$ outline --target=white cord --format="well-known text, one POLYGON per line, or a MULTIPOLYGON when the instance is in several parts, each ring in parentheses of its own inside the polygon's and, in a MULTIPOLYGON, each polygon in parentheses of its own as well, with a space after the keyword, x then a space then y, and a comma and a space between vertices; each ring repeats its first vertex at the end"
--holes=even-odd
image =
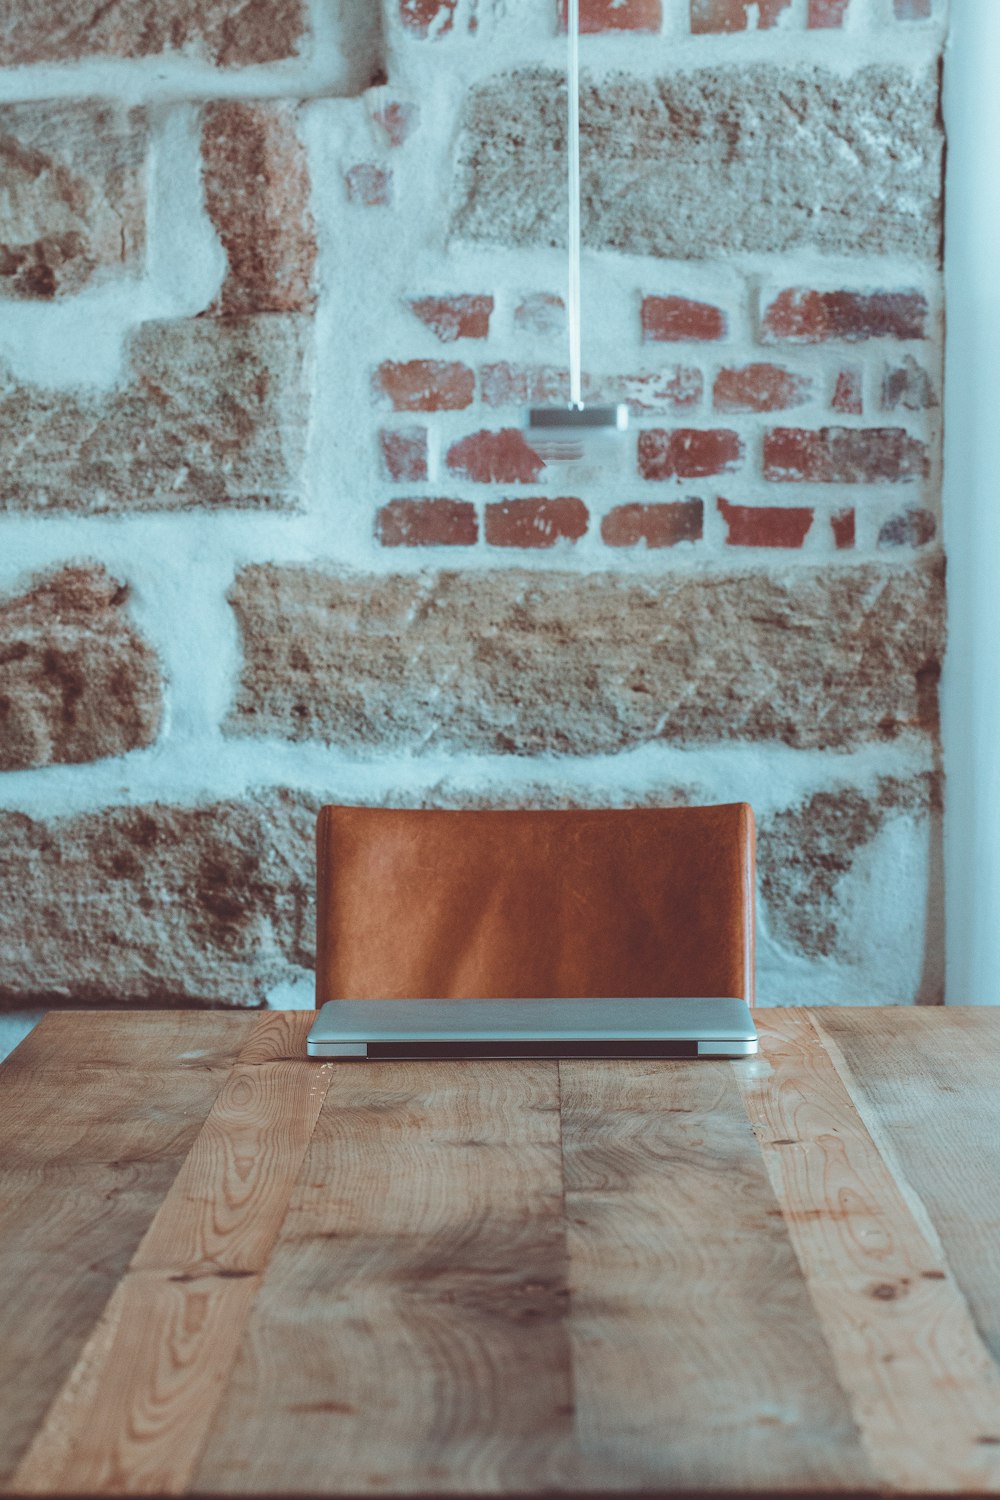
POLYGON ((568 72, 567 83, 568 105, 568 316, 570 383, 570 402, 578 407, 582 402, 581 357, 581 243, 580 206, 579 49, 579 0, 568 0, 567 11, 568 46, 568 72))

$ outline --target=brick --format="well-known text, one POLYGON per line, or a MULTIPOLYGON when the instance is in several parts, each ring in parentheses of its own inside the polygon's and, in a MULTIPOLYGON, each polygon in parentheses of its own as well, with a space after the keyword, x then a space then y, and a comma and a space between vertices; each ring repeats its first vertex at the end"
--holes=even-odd
POLYGON ((343 174, 347 196, 350 202, 366 207, 390 206, 392 199, 392 174, 390 170, 375 163, 360 163, 352 166, 343 174))
MULTIPOLYGON (((659 32, 662 22, 662 0, 581 0, 579 16, 580 33, 589 34, 620 31, 645 32, 659 32)), ((558 27, 561 32, 566 32, 568 11, 567 0, 557 0, 558 27)))
POLYGON ((878 542, 879 548, 889 548, 902 546, 922 547, 934 539, 937 529, 936 519, 931 511, 918 507, 909 507, 903 511, 887 519, 880 528, 878 542))
MULTIPOLYGON (((871 787, 840 786, 816 792, 787 808, 779 809, 761 822, 758 847, 760 880, 767 930, 782 947, 817 959, 840 957, 853 964, 858 961, 857 942, 843 898, 844 884, 857 860, 889 822, 904 817, 918 822, 924 848, 931 841, 927 818, 941 813, 941 785, 934 773, 920 772, 910 777, 882 777, 871 787)), ((864 902, 870 908, 870 891, 864 902)))
POLYGON ((385 144, 393 148, 401 147, 418 128, 420 121, 420 107, 415 103, 406 101, 392 100, 373 111, 372 119, 383 135, 385 144))
MULTIPOLYGON (((878 64, 837 72, 800 61, 793 66, 747 61, 645 77, 607 71, 588 83, 581 104, 582 153, 588 169, 582 228, 585 245, 593 250, 715 263, 742 254, 798 251, 851 258, 892 254, 937 265, 940 256, 942 138, 937 67, 878 64)), ((494 245, 551 247, 565 244, 565 111, 563 74, 537 66, 484 78, 468 89, 455 142, 450 236, 453 240, 494 245)))
POLYGON ((905 21, 930 19, 932 12, 932 0, 894 0, 894 13, 897 20, 905 21))
POLYGON ((624 402, 634 414, 660 414, 689 411, 698 406, 702 399, 704 384, 701 371, 695 367, 671 366, 654 373, 609 377, 600 381, 595 396, 587 399, 602 399, 609 402, 624 402))
POLYGON ((720 574, 674 572, 638 576, 511 568, 397 574, 324 571, 306 566, 259 564, 240 571, 230 595, 242 641, 244 667, 226 733, 326 742, 352 752, 608 754, 646 743, 782 742, 801 749, 839 749, 937 732, 937 681, 944 638, 943 568, 936 557, 924 564, 746 570, 720 574))
POLYGON ((520 430, 509 428, 496 431, 481 430, 453 443, 447 452, 446 465, 453 473, 474 482, 487 483, 534 483, 545 467, 544 461, 530 446, 520 430))
POLYGON ((20 813, 0 813, 0 835, 5 857, 0 863, 0 1004, 260 1007, 275 984, 307 980, 314 963, 314 834, 317 799, 275 791, 197 807, 156 804, 106 808, 70 817, 36 819, 20 813))
POLYGON ((640 315, 643 342, 706 341, 717 341, 727 336, 728 322, 725 312, 716 306, 678 296, 647 296, 642 299, 640 315))
POLYGON ((927 473, 927 451, 925 445, 900 428, 857 429, 842 427, 829 427, 814 431, 778 427, 767 432, 764 439, 764 478, 778 482, 796 481, 835 484, 893 482, 920 477, 927 473))
POLYGON ((522 298, 515 309, 514 316, 514 325, 517 330, 545 336, 560 333, 566 328, 566 310, 563 298, 553 294, 543 293, 535 293, 522 298))
POLYGON ((648 429, 640 432, 638 439, 638 465, 641 476, 649 480, 661 480, 673 477, 694 478, 710 476, 730 471, 738 466, 743 456, 743 445, 738 433, 725 429, 704 430, 692 429, 676 429, 672 431, 648 429))
POLYGON ((929 373, 908 355, 900 364, 886 369, 882 385, 882 406, 884 410, 891 411, 901 408, 913 412, 938 408, 939 402, 929 373))
POLYGON ((402 429, 383 429, 379 435, 383 473, 393 481, 418 482, 428 479, 428 436, 426 428, 414 427, 402 429))
POLYGON ((509 499, 488 504, 485 513, 485 536, 487 543, 494 546, 524 548, 548 548, 563 539, 574 541, 586 533, 588 524, 587 508, 581 499, 568 497, 509 499))
POLYGON ((94 101, 68 103, 48 101, 0 106, 0 159, 3 163, 3 192, 0 196, 0 297, 49 301, 111 280, 142 274, 146 238, 148 128, 145 110, 94 101))
POLYGON ((762 319, 760 338, 763 343, 790 341, 810 344, 828 341, 855 342, 876 338, 922 339, 927 336, 928 305, 925 296, 917 291, 864 293, 845 291, 820 292, 791 288, 783 291, 769 304, 762 319))
POLYGON ((399 14, 404 27, 423 38, 430 37, 436 39, 446 34, 452 29, 457 0, 399 0, 399 14))
POLYGON ((474 545, 478 539, 478 521, 474 505, 470 502, 442 498, 428 499, 395 499, 379 509, 376 519, 376 537, 383 546, 397 546, 474 545))
POLYGON ((651 549, 676 545, 681 542, 700 540, 703 534, 703 501, 695 500, 650 504, 626 504, 615 507, 602 519, 601 536, 605 544, 615 547, 631 547, 643 545, 651 549))
POLYGON ((161 716, 161 676, 156 655, 131 622, 128 609, 129 589, 98 566, 72 566, 35 580, 27 592, 0 601, 0 771, 93 761, 150 745, 155 740, 161 716))
POLYGON ((453 342, 459 338, 482 339, 488 338, 490 319, 494 306, 494 297, 485 295, 461 295, 444 297, 425 297, 408 301, 411 311, 443 342, 453 342))
POLYGON ((472 370, 460 363, 430 360, 414 360, 403 363, 386 361, 379 366, 373 379, 374 395, 386 397, 396 411, 432 411, 464 409, 472 404, 475 382, 472 370))
POLYGON ((735 546, 794 549, 802 546, 813 522, 814 512, 812 508, 733 504, 720 497, 716 503, 727 527, 726 544, 735 546))
POLYGON ((835 549, 840 550, 852 549, 855 545, 856 535, 856 516, 854 507, 848 507, 835 512, 831 517, 831 527, 834 539, 835 549))
POLYGON ((863 380, 862 371, 857 367, 841 369, 838 373, 831 402, 832 408, 839 413, 853 415, 861 415, 863 411, 863 380))
POLYGON ((782 13, 792 0, 690 0, 690 25, 692 34, 725 33, 746 30, 752 17, 761 29, 768 29, 776 25, 782 13))
MULTIPOLYGON (((568 369, 551 366, 529 366, 505 362, 483 365, 479 371, 481 400, 486 406, 499 407, 534 405, 563 404, 569 401, 570 385, 568 369)), ((587 376, 587 385, 592 384, 587 376)))
POLYGON ((18 456, 0 491, 0 510, 65 510, 86 513, 189 509, 193 507, 296 510, 299 502, 311 389, 312 320, 299 314, 284 314, 232 319, 202 318, 140 325, 130 338, 126 377, 114 391, 62 390, 0 382, 0 445, 18 456))
POLYGON ((75 61, 90 57, 140 58, 175 53, 228 68, 270 62, 295 56, 308 38, 306 0, 251 0, 234 9, 233 0, 128 0, 127 4, 110 5, 104 0, 31 0, 18 0, 0 12, 0 66, 75 61))
POLYGON ((778 366, 766 363, 757 363, 740 368, 725 368, 719 371, 714 384, 713 398, 716 409, 727 412, 765 412, 788 408, 803 404, 809 399, 812 383, 810 379, 778 366))
POLYGON ((842 27, 850 4, 850 0, 809 0, 807 19, 807 26, 812 29, 833 29, 842 27))
POLYGON ((203 171, 206 208, 218 232, 229 263, 222 289, 212 311, 227 316, 276 311, 310 311, 315 303, 314 270, 317 251, 314 225, 309 204, 310 184, 305 151, 296 129, 296 107, 287 101, 251 102, 228 100, 211 103, 205 109, 202 133, 203 171))

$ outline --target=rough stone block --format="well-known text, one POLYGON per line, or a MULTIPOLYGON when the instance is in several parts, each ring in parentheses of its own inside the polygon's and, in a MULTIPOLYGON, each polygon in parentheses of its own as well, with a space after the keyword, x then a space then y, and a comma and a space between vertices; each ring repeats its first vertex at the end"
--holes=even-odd
POLYGON ((758 844, 761 893, 765 904, 767 926, 780 943, 810 957, 855 959, 854 940, 842 887, 862 851, 871 844, 889 821, 902 816, 923 821, 942 810, 940 779, 927 771, 911 778, 884 777, 872 788, 845 786, 817 792, 798 804, 773 814, 759 829, 758 844))
POLYGON ((0 296, 45 300, 79 292, 88 286, 141 271, 146 235, 146 163, 149 143, 145 111, 97 101, 74 103, 45 101, 0 106, 0 160, 4 190, 0 194, 0 296))
POLYGON ((228 259, 228 272, 213 311, 228 316, 259 312, 312 310, 315 299, 313 279, 317 249, 309 199, 310 186, 306 155, 296 130, 296 106, 288 101, 251 102, 226 99, 209 104, 205 109, 202 137, 206 207, 219 234, 228 259))
POLYGON ((156 655, 130 621, 127 608, 129 590, 98 567, 77 566, 37 579, 26 593, 0 601, 0 771, 92 761, 147 746, 156 738, 161 712, 161 677, 156 655))
POLYGON ((241 571, 230 595, 243 640, 244 666, 226 732, 330 743, 368 753, 439 750, 587 755, 613 752, 656 740, 695 745, 727 741, 780 741, 799 748, 838 748, 937 731, 937 683, 943 646, 943 570, 934 565, 887 566, 662 577, 504 570, 491 573, 360 574, 261 564, 241 571))
MULTIPOLYGON (((942 141, 936 74, 878 65, 843 74, 804 64, 796 70, 756 62, 643 79, 617 73, 584 82, 582 97, 584 240, 591 248, 698 261, 747 252, 781 252, 803 247, 848 257, 896 253, 935 262, 940 250, 942 141)), ((520 246, 565 244, 565 89, 561 74, 533 68, 496 76, 470 90, 457 143, 452 232, 461 239, 520 246)))
POLYGON ((311 319, 292 314, 235 319, 202 319, 141 325, 131 339, 129 375, 113 392, 67 391, 20 385, 7 373, 0 382, 0 449, 10 456, 0 498, 0 510, 69 510, 80 513, 226 507, 287 510, 297 508, 310 398, 311 319))
POLYGON ((19 813, 0 812, 0 837, 6 858, 0 862, 0 1004, 112 1004, 260 1006, 270 985, 307 977, 314 951, 314 834, 316 805, 305 797, 273 792, 200 807, 163 806, 114 807, 78 816, 41 821, 19 813))
POLYGON ((307 34, 307 0, 204 0, 129 0, 118 5, 96 0, 13 0, 0 10, 0 66, 54 62, 74 62, 82 58, 102 56, 132 58, 178 53, 229 67, 270 62, 295 55, 307 34))

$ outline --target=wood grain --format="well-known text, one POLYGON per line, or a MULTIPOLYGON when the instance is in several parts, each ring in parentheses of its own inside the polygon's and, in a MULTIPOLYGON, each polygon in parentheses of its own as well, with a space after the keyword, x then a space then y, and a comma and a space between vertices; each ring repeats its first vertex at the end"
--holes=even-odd
POLYGON ((871 1481, 856 1434, 728 1063, 565 1063, 560 1064, 572 1291, 572 1334, 579 1439, 590 1484, 625 1482, 633 1488, 862 1488, 871 1481))
POLYGON ((994 1360, 1000 1361, 1000 1007, 948 1007, 943 1025, 939 1009, 918 1007, 881 1011, 851 1010, 847 1026, 836 1011, 813 1012, 820 1036, 841 1060, 850 1085, 852 1101, 879 1142, 879 1148, 905 1196, 912 1192, 919 1201, 994 1360))
POLYGON ((928 1241, 868 1129, 859 1117, 846 1086, 805 1012, 783 1011, 767 1018, 766 1061, 733 1064, 788 1227, 875 1475, 891 1489, 972 1492, 996 1489, 1000 1480, 1000 1376, 977 1333, 968 1308, 938 1245, 928 1241))
POLYGON ((319 1120, 297 1192, 248 1325, 237 1365, 196 1480, 196 1489, 213 1493, 254 1490, 333 1493, 535 1491, 559 1480, 572 1425, 557 1077, 555 1063, 349 1064, 338 1072, 319 1120))
POLYGON ((180 1171, 150 1225, 104 1313, 14 1476, 15 1488, 31 1494, 78 1489, 96 1493, 182 1493, 198 1459, 269 1255, 276 1238, 331 1075, 330 1065, 305 1068, 302 1063, 308 1016, 275 1014, 258 1017, 180 1171))
POLYGON ((251 1015, 52 1013, 22 1043, 0 1069, 0 1342, 0 1482, 8 1482, 55 1394, 66 1380, 185 1157, 254 1019, 251 1015))

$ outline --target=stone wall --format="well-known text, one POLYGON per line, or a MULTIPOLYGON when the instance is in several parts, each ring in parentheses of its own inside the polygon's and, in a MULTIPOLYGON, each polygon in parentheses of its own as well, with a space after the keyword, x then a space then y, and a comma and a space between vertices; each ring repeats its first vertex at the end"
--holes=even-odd
POLYGON ((325 799, 411 805, 643 805, 749 799, 759 819, 759 989, 762 1003, 938 1001, 943 971, 938 680, 945 631, 940 489, 942 139, 938 101, 945 0, 583 0, 584 356, 588 397, 628 402, 632 430, 576 463, 545 463, 524 432, 525 405, 566 399, 564 10, 552 0, 144 0, 110 8, 90 0, 10 0, 0 21, 0 444, 0 1004, 311 1005, 313 818, 325 799))

